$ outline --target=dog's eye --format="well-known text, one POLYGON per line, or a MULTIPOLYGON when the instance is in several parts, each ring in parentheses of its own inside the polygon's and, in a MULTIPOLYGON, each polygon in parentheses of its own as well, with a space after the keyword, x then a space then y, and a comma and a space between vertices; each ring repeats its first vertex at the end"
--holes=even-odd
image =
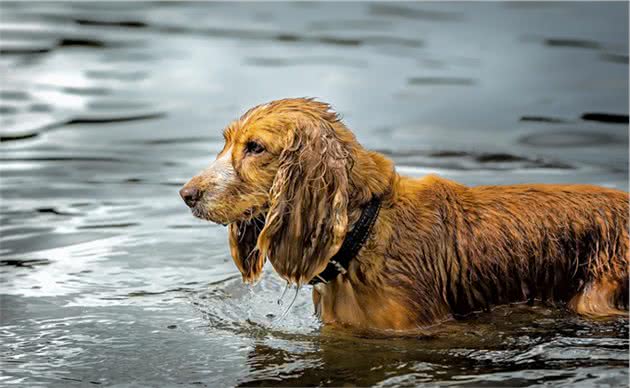
POLYGON ((252 141, 251 141, 246 144, 246 152, 250 154, 259 154, 263 152, 265 150, 263 146, 256 142, 252 141))

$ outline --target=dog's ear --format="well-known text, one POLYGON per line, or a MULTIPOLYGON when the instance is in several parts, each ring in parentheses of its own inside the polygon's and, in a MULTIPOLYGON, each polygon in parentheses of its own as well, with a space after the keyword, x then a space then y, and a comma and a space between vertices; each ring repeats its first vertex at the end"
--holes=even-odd
POLYGON ((237 267, 242 275, 243 282, 253 284, 258 280, 262 274, 265 258, 257 248, 257 239, 264 223, 257 219, 254 219, 248 222, 234 222, 229 225, 229 242, 231 255, 237 267))
POLYGON ((295 129, 289 136, 286 146, 280 156, 280 164, 270 192, 270 206, 267 216, 265 226, 258 239, 258 247, 263 255, 269 259, 280 276, 291 283, 304 284, 324 269, 330 259, 339 249, 346 235, 348 220, 347 214, 348 194, 348 168, 351 164, 351 156, 346 146, 338 139, 331 122, 321 119, 297 124, 295 129))

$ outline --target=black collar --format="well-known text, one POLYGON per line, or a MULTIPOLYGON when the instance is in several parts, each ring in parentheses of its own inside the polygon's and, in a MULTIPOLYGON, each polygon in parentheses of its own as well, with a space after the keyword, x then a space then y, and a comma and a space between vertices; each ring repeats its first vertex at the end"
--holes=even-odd
POLYGON ((341 247, 337 253, 330 259, 326 268, 312 279, 309 284, 314 285, 322 282, 327 283, 337 277, 340 274, 346 274, 349 263, 358 253, 365 243, 374 224, 378 216, 381 205, 381 200, 375 196, 366 206, 363 210, 361 215, 351 231, 347 233, 341 247))

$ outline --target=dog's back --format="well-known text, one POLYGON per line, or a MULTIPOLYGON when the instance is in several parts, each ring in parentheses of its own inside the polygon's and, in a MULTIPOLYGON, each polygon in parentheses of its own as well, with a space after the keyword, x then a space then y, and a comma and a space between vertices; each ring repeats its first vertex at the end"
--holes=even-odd
MULTIPOLYGON (((435 176, 419 180, 407 180, 408 192, 417 191, 418 204, 424 203, 418 223, 429 224, 439 221, 417 236, 425 243, 428 238, 432 246, 420 250, 434 252, 433 257, 419 257, 420 261, 430 261, 435 273, 433 278, 450 312, 455 315, 463 315, 499 304, 538 300, 564 302, 578 313, 593 316, 625 314, 622 310, 628 308, 628 194, 621 191, 586 185, 528 185, 467 187, 435 176)), ((417 294, 423 296, 428 291, 420 284, 417 294)))
POLYGON ((621 191, 586 185, 516 185, 512 186, 486 186, 469 189, 460 196, 459 209, 462 213, 457 229, 458 255, 468 270, 469 280, 477 279, 465 287, 471 290, 464 293, 465 298, 453 297, 452 301, 457 308, 464 311, 475 306, 474 300, 480 298, 485 302, 498 303, 537 299, 566 302, 579 313, 591 315, 608 315, 615 310, 628 307, 628 194, 621 191))

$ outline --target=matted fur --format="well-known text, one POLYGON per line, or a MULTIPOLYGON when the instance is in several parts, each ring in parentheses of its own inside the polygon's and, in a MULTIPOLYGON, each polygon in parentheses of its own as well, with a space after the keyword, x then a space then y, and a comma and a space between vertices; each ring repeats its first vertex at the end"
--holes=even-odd
POLYGON ((226 129, 226 145, 220 155, 230 155, 235 177, 226 182, 217 182, 216 173, 201 174, 187 183, 208 194, 193 211, 202 218, 229 224, 231 254, 245 281, 252 282, 259 278, 267 257, 279 275, 291 283, 304 284, 321 271, 340 246, 350 226, 358 219, 362 208, 374 195, 382 198, 382 209, 366 244, 349 266, 348 273, 312 290, 316 310, 324 322, 383 329, 412 329, 505 303, 540 300, 562 303, 578 313, 593 317, 628 314, 628 193, 589 185, 526 185, 469 187, 432 175, 417 180, 396 174, 392 162, 380 154, 365 150, 327 104, 308 99, 285 99, 254 107, 226 129), (266 151, 258 155, 247 154, 243 148, 252 139, 264 145, 266 151))
POLYGON ((330 124, 324 121, 314 126, 308 122, 295 121, 296 129, 288 139, 288 146, 280 153, 278 169, 270 191, 269 208, 266 218, 266 224, 258 239, 258 246, 263 256, 273 258, 272 263, 275 270, 291 283, 301 285, 320 273, 340 247, 346 234, 348 221, 347 211, 348 199, 348 174, 350 155, 336 135, 330 124))

